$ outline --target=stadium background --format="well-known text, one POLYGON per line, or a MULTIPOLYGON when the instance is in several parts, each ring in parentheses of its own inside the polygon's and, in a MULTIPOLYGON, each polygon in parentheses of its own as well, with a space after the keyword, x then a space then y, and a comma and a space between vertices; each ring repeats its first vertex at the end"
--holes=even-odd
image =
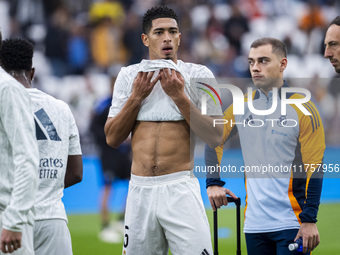
MULTIPOLYGON (((325 164, 340 163, 340 137, 339 133, 340 121, 340 82, 328 60, 323 58, 323 38, 329 22, 340 13, 340 2, 335 0, 284 0, 280 1, 262 0, 196 0, 166 1, 148 0, 106 1, 84 0, 0 0, 0 27, 4 39, 11 37, 26 37, 35 43, 34 65, 36 70, 35 86, 67 102, 73 111, 79 128, 84 156, 84 177, 82 183, 65 190, 64 203, 70 219, 70 228, 73 240, 74 254, 106 254, 105 249, 112 251, 112 247, 99 242, 96 237, 99 226, 98 218, 101 177, 100 162, 97 156, 97 150, 89 126, 95 104, 109 95, 111 78, 116 75, 122 66, 139 62, 143 58, 147 58, 147 51, 140 41, 141 27, 141 16, 149 7, 159 4, 166 4, 174 8, 179 15, 181 20, 180 29, 182 33, 179 60, 207 65, 220 80, 233 78, 242 79, 249 78, 247 58, 250 43, 260 37, 275 37, 284 41, 288 48, 288 67, 284 74, 287 79, 297 79, 300 84, 312 92, 314 101, 319 109, 325 127, 327 147, 325 155, 325 164), (91 237, 91 241, 87 241, 82 234, 91 237), (86 226, 93 232, 88 233, 86 226)), ((322 202, 325 206, 320 208, 319 226, 323 243, 318 247, 323 253, 317 251, 313 254, 340 254, 340 244, 336 241, 340 230, 336 212, 340 212, 340 173, 325 179, 322 196, 322 202), (326 246, 334 247, 328 250, 321 247, 326 241, 326 246)), ((239 166, 243 163, 238 142, 235 138, 227 143, 224 161, 239 166)), ((122 194, 127 191, 127 182, 118 181, 116 190, 111 198, 111 209, 118 212, 122 205, 122 194)), ((227 179, 228 188, 244 199, 245 195, 243 178, 227 179)), ((195 164, 203 165, 202 144, 198 145, 195 164)), ((221 237, 232 238, 234 229, 228 225, 221 233, 221 237)), ((208 210, 209 206, 204 186, 204 180, 200 179, 204 202, 208 210)), ((230 95, 222 94, 225 109, 230 100, 230 95)), ((232 210, 223 210, 227 218, 233 214, 232 210)), ((225 224, 233 224, 234 217, 225 224)), ((222 241, 231 245, 232 241, 222 241)), ((234 249, 228 249, 231 255, 234 249)))

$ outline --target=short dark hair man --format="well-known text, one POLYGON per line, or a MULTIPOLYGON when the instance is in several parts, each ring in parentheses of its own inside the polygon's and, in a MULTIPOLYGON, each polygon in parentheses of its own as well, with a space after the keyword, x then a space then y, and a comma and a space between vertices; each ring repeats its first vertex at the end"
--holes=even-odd
MULTIPOLYGON (((149 50, 150 60, 144 60, 139 64, 129 66, 121 69, 116 80, 111 107, 105 129, 108 144, 117 148, 128 136, 132 132, 131 140, 133 157, 131 178, 125 216, 125 238, 123 254, 138 254, 142 255, 157 254, 168 254, 168 248, 174 254, 212 254, 210 230, 202 200, 197 179, 192 175, 193 161, 193 151, 191 146, 194 141, 191 131, 212 147, 218 146, 222 139, 222 128, 213 128, 213 116, 221 115, 221 104, 216 104, 209 98, 207 102, 207 115, 201 115, 199 109, 201 96, 204 92, 190 83, 190 78, 215 78, 210 70, 204 66, 190 63, 186 63, 177 59, 177 51, 180 44, 181 35, 176 13, 171 9, 164 6, 150 8, 143 17, 143 28, 142 41, 149 50)), ((216 90, 210 84, 207 90, 216 90)))
MULTIPOLYGON (((323 173, 319 171, 322 164, 325 147, 324 129, 318 112, 314 104, 310 101, 303 104, 310 115, 306 115, 294 104, 287 105, 286 114, 282 116, 281 109, 281 96, 282 90, 289 85, 283 79, 283 73, 287 66, 287 53, 285 45, 280 41, 274 38, 261 38, 252 43, 248 58, 252 80, 257 90, 246 96, 245 101, 251 100, 255 109, 267 110, 271 108, 276 96, 278 107, 270 114, 264 116, 254 114, 246 102, 244 104, 245 110, 243 115, 233 115, 233 104, 224 112, 224 118, 228 124, 224 125, 224 143, 229 137, 238 132, 244 161, 244 170, 247 196, 245 214, 244 231, 246 238, 248 255, 268 254, 273 255, 303 254, 296 251, 292 253, 288 250, 288 245, 298 238, 303 236, 303 253, 311 251, 318 245, 320 240, 316 222, 321 193, 323 173), (284 125, 289 120, 297 125, 284 125), (263 126, 254 126, 261 121, 263 121, 263 126)), ((207 178, 207 191, 210 202, 213 208, 226 204, 225 197, 228 190, 223 187, 224 183, 218 178, 207 178)), ((221 163, 223 152, 223 144, 214 150, 206 147, 206 162, 215 166, 221 163)), ((289 99, 300 99, 304 97, 297 93, 290 93, 289 99)))

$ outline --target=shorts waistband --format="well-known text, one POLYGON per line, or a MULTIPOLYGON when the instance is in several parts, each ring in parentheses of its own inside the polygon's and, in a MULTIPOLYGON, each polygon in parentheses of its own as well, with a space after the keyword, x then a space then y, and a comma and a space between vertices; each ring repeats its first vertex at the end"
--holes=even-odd
POLYGON ((188 170, 186 171, 182 171, 174 173, 164 175, 156 176, 139 176, 131 174, 131 178, 130 180, 131 184, 147 186, 156 185, 162 184, 182 179, 196 178, 195 177, 194 173, 193 175, 193 170, 188 170))

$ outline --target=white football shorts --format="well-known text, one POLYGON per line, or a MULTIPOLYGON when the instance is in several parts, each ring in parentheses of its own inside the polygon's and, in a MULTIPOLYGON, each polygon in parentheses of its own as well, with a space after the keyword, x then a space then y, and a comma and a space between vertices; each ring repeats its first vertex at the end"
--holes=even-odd
POLYGON ((71 238, 70 233, 65 220, 61 219, 51 219, 47 220, 43 220, 35 221, 34 230, 34 245, 35 255, 72 255, 72 249, 71 238))
POLYGON ((192 171, 182 171, 176 173, 152 177, 146 177, 131 175, 125 215, 125 227, 123 251, 123 255, 164 255, 168 254, 169 247, 173 255, 213 255, 212 249, 210 229, 200 191, 200 187, 197 179, 192 173, 192 171))

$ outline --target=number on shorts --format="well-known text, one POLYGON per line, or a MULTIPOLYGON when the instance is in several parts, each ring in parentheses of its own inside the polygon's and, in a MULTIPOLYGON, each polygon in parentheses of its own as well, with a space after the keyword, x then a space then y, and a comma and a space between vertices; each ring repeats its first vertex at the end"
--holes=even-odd
MULTIPOLYGON (((124 238, 124 248, 127 248, 128 244, 128 242, 129 238, 127 233, 125 233, 124 238)), ((129 228, 126 224, 125 226, 125 230, 129 230, 129 228)))

